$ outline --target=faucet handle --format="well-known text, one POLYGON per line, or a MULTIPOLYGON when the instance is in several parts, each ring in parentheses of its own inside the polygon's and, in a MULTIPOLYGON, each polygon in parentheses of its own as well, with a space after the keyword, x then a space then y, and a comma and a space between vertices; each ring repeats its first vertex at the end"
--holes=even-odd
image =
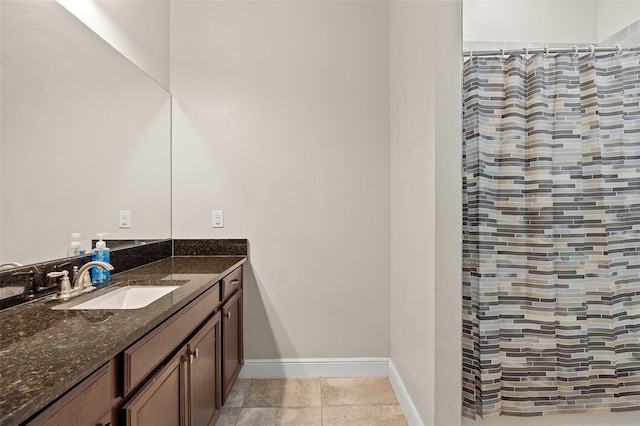
POLYGON ((68 298, 70 294, 71 288, 70 281, 68 275, 68 271, 64 270, 59 272, 51 272, 47 274, 47 278, 61 278, 58 283, 58 289, 57 298, 68 298))
POLYGON ((47 277, 52 278, 57 278, 65 276, 68 276, 68 271, 64 270, 62 271, 56 271, 47 273, 47 277))

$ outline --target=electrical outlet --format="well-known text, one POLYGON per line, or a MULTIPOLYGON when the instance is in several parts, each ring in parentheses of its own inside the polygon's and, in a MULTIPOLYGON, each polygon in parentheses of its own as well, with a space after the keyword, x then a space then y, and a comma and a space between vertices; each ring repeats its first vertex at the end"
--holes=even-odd
POLYGON ((223 211, 219 210, 220 211, 212 211, 212 227, 215 228, 223 228, 224 226, 224 222, 223 211))
POLYGON ((127 229, 131 228, 131 211, 120 211, 119 214, 119 228, 122 229, 127 229))

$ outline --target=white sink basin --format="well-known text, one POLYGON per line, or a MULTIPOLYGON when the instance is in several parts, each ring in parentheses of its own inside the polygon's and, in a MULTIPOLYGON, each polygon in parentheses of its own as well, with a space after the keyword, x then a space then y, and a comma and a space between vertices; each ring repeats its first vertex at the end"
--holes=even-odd
POLYGON ((72 307, 65 308, 63 304, 54 309, 84 310, 96 309, 138 309, 146 306, 158 299, 180 287, 178 286, 127 286, 118 289, 96 298, 72 307))

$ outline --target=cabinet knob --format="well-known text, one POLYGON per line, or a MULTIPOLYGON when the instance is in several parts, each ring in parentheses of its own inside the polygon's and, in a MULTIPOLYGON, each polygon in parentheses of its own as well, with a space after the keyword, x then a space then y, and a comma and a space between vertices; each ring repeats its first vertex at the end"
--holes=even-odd
POLYGON ((226 316, 229 320, 231 317, 231 312, 229 312, 231 311, 227 312, 226 316))

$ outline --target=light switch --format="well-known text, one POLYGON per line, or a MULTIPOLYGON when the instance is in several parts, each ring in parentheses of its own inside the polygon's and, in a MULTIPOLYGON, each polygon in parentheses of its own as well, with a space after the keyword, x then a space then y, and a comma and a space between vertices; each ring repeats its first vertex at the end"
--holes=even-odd
POLYGON ((212 211, 212 227, 215 228, 223 228, 224 224, 223 211, 219 210, 221 211, 212 211))
POLYGON ((127 229, 131 228, 131 211, 120 211, 119 214, 119 228, 122 229, 127 229))

